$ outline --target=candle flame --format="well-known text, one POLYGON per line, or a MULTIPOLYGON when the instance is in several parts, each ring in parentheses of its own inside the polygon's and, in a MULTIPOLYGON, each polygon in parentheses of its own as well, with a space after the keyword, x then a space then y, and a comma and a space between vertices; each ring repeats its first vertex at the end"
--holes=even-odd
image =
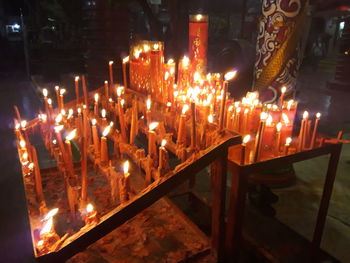
POLYGON ((310 114, 306 111, 304 111, 303 115, 303 119, 307 119, 309 115, 310 114))
POLYGON ((26 120, 22 120, 21 123, 21 127, 24 128, 26 127, 27 123, 27 121, 26 120))
POLYGON ((109 98, 109 102, 112 103, 113 103, 113 99, 111 98, 109 98))
POLYGON ((195 72, 194 75, 194 81, 197 82, 200 80, 200 73, 199 72, 195 72))
POLYGON ((146 101, 146 106, 147 110, 150 110, 151 108, 151 100, 149 97, 146 101))
POLYGON ((98 102, 99 98, 99 94, 97 93, 94 94, 94 99, 96 103, 98 102))
POLYGON ((55 209, 50 210, 46 215, 43 220, 44 221, 49 220, 47 219, 51 218, 57 214, 59 210, 58 208, 53 208, 55 209))
POLYGON ((87 213, 92 213, 94 211, 94 207, 90 202, 88 205, 87 203, 86 209, 87 213))
POLYGON ((108 81, 106 79, 104 82, 105 85, 108 85, 108 81))
POLYGON ((237 113, 240 113, 241 109, 241 107, 238 107, 236 110, 237 113))
POLYGON ((79 81, 79 76, 75 76, 75 80, 76 82, 79 81))
POLYGON ((34 166, 34 163, 33 162, 29 164, 28 167, 30 170, 33 170, 34 166))
POLYGON ((125 103, 125 100, 123 99, 120 101, 122 108, 125 103))
POLYGON ((247 135, 243 138, 243 144, 244 144, 248 143, 251 137, 249 134, 247 135))
POLYGON ((72 108, 68 110, 68 114, 67 118, 70 119, 73 115, 74 112, 72 108))
POLYGON ((226 81, 230 81, 231 80, 236 76, 237 73, 236 69, 235 71, 227 72, 224 77, 226 81))
POLYGON ((109 61, 109 65, 112 65, 114 62, 115 61, 109 61))
POLYGON ((169 107, 171 107, 172 103, 171 102, 167 102, 166 106, 169 107))
POLYGON ((184 56, 182 60, 182 63, 183 67, 187 67, 189 64, 189 58, 186 56, 184 56))
POLYGON ((66 140, 71 141, 73 139, 75 139, 73 138, 77 135, 76 134, 77 129, 75 129, 69 133, 66 137, 66 140))
POLYGON ((277 122, 276 128, 277 132, 280 132, 282 127, 282 123, 280 121, 278 124, 277 122))
POLYGON ((50 106, 52 103, 52 99, 50 98, 49 97, 47 101, 50 106))
POLYGON ((105 137, 106 137, 110 131, 111 129, 110 125, 109 127, 108 125, 104 130, 102 134, 104 138, 105 137))
POLYGON ((60 95, 64 95, 64 94, 66 91, 66 89, 60 89, 60 95))
POLYGON ((260 120, 264 121, 268 118, 268 114, 265 112, 261 112, 260 116, 260 120))
POLYGON ((21 148, 25 148, 26 144, 27 143, 23 140, 21 140, 20 143, 19 143, 21 148))
POLYGON ((124 88, 123 86, 119 86, 116 91, 117 92, 117 96, 120 97, 122 94, 122 92, 124 88))
POLYGON ((287 90, 286 86, 283 86, 281 89, 281 93, 284 94, 287 90))
POLYGON ((64 116, 66 115, 66 113, 65 109, 62 109, 61 111, 61 115, 64 116))
POLYGON ((202 20, 203 16, 204 15, 198 14, 196 16, 196 20, 198 21, 202 20))
MULTIPOLYGON (((143 50, 135 50, 134 52, 134 56, 137 60, 139 58, 140 54, 142 51, 143 50)), ((146 50, 146 52, 147 52, 147 51, 146 50)))
POLYGON ((122 61, 124 65, 125 64, 129 62, 129 56, 125 57, 124 57, 122 61))
POLYGON ((39 240, 37 243, 37 245, 38 247, 42 247, 44 243, 44 240, 39 240))
POLYGON ((81 108, 78 108, 77 111, 79 115, 81 112, 81 108))
POLYGON ((277 110, 279 109, 277 105, 275 104, 273 104, 272 107, 272 109, 276 111, 277 110))
POLYGON ((161 144, 162 148, 163 147, 166 145, 167 141, 164 139, 162 139, 161 144))
POLYGON ((48 91, 45 87, 42 91, 44 97, 47 97, 48 95, 48 91))
POLYGON ((123 165, 123 167, 124 175, 128 174, 129 170, 129 161, 125 161, 123 165))
MULTIPOLYGON (((150 46, 148 44, 144 44, 143 47, 144 52, 148 52, 150 50, 150 46)), ((141 52, 140 50, 139 52, 141 52)))
POLYGON ((247 107, 244 111, 244 114, 248 114, 249 110, 247 107))
POLYGON ((55 121, 56 123, 60 123, 62 121, 62 117, 63 118, 61 113, 60 113, 56 116, 55 121))
POLYGON ((110 127, 113 127, 114 126, 114 122, 112 120, 109 124, 110 127))
POLYGON ((54 127, 55 132, 58 132, 62 130, 64 126, 63 125, 59 125, 54 127))
POLYGON ((20 124, 18 123, 16 123, 15 128, 17 131, 20 127, 20 124))
POLYGON ((266 124, 267 126, 271 126, 273 121, 273 119, 271 115, 269 114, 268 113, 268 118, 266 120, 266 124))
POLYGON ((28 158, 28 153, 26 152, 24 152, 22 156, 22 159, 27 160, 28 158))
POLYGON ((149 124, 149 130, 151 131, 155 129, 159 124, 158 122, 153 122, 149 124))
POLYGON ((92 119, 91 123, 93 124, 91 125, 96 125, 97 121, 96 119, 92 119))
POLYGON ((57 144, 57 140, 55 139, 51 142, 56 145, 57 144))
POLYGON ((50 233, 52 231, 53 223, 53 218, 51 217, 49 218, 48 218, 46 222, 45 222, 43 227, 40 232, 40 235, 42 235, 50 233))
POLYGON ((233 111, 233 107, 234 109, 233 105, 230 105, 228 109, 229 112, 233 111))
POLYGON ((170 64, 172 64, 174 63, 174 59, 170 58, 167 62, 168 66, 170 64))
POLYGON ((87 107, 84 103, 83 108, 84 109, 88 108, 87 107))
POLYGON ((287 136, 286 141, 285 145, 288 146, 291 144, 292 140, 292 138, 291 137, 288 137, 287 136))
POLYGON ((182 109, 182 113, 183 115, 186 114, 186 113, 189 108, 190 107, 186 104, 185 104, 182 109))
POLYGON ((59 86, 55 86, 55 90, 58 91, 59 90, 59 86))
POLYGON ((41 118, 45 123, 47 119, 47 115, 45 114, 41 114, 41 118))
POLYGON ((159 44, 157 43, 153 45, 153 48, 154 50, 158 50, 159 48, 159 44))
POLYGON ((103 109, 102 108, 101 113, 102 118, 106 118, 106 111, 107 110, 103 109))
POLYGON ((287 104, 287 108, 289 111, 294 103, 294 99, 293 101, 292 99, 288 101, 287 104))
POLYGON ((168 80, 170 74, 168 73, 170 72, 166 72, 165 71, 164 80, 168 80))
POLYGON ((211 114, 209 115, 208 116, 208 121, 209 123, 213 123, 213 115, 211 114))
POLYGON ((316 119, 317 117, 318 119, 321 117, 321 113, 318 112, 316 115, 316 119))
POLYGON ((172 76, 175 72, 175 68, 173 67, 169 69, 171 70, 169 71, 172 76))
POLYGON ((282 119, 285 124, 289 124, 289 119, 287 115, 288 114, 282 113, 282 119))

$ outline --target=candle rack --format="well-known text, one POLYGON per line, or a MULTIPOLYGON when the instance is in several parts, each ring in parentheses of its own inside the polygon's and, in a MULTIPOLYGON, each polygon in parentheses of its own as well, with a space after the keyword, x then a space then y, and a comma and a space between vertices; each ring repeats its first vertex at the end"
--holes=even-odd
MULTIPOLYGON (((214 126, 208 129, 213 137, 208 146, 197 144, 189 123, 197 125, 196 120, 186 119, 184 126, 184 141, 181 145, 173 142, 172 135, 167 130, 173 131, 175 127, 169 119, 174 117, 163 113, 168 110, 166 105, 153 101, 151 116, 142 110, 147 107, 144 95, 126 90, 117 96, 117 104, 112 102, 103 95, 103 88, 90 93, 87 100, 79 98, 92 106, 77 105, 75 100, 60 106, 66 109, 71 107, 76 109, 77 114, 69 113, 65 115, 56 110, 49 113, 51 122, 43 115, 15 129, 18 142, 18 149, 22 164, 24 184, 25 185, 35 257, 38 262, 61 262, 70 258, 141 212, 159 200, 166 206, 170 206, 180 218, 185 218, 164 196, 189 179, 193 186, 195 174, 211 164, 217 167, 213 176, 215 182, 213 186, 212 240, 201 238, 203 234, 186 219, 184 228, 192 230, 204 246, 198 253, 211 249, 217 256, 222 255, 224 228, 223 216, 226 198, 222 194, 226 184, 226 163, 228 147, 241 143, 241 136, 226 130, 219 131, 214 126), (162 138, 167 138, 167 143, 163 147, 177 158, 178 164, 171 169, 165 164, 159 169, 162 159, 150 155, 150 145, 145 157, 145 145, 151 140, 147 125, 148 120, 138 119, 137 134, 142 135, 136 143, 129 143, 132 126, 132 110, 135 103, 139 106, 137 116, 143 115, 158 121, 159 129, 155 134, 154 143, 160 143, 162 138), (44 200, 51 193, 36 188, 42 183, 46 186, 52 184, 67 194, 63 212, 73 226, 67 233, 60 237, 56 234, 51 225, 48 233, 42 233, 53 216, 48 217, 52 210, 46 215, 48 206, 55 206, 52 199, 44 200), (96 216, 97 212, 85 207, 92 194, 88 192, 91 176, 98 180, 106 180, 112 190, 111 197, 105 192, 114 207, 108 211, 104 206, 102 215, 96 216), (27 161, 23 159, 23 153, 35 148, 31 141, 37 131, 41 134, 44 146, 56 160, 57 168, 43 169, 38 173, 39 161, 33 161, 34 169, 31 161, 38 157, 31 153, 27 161), (102 133, 105 140, 113 143, 113 157, 103 161, 103 143, 101 137, 100 148, 94 146, 94 126, 101 130, 105 128, 102 133), (124 188, 120 188, 125 179, 115 167, 121 159, 129 159, 133 164, 130 173, 133 173, 127 191, 123 194, 124 188), (99 116, 92 99, 95 93, 99 94, 99 105, 106 110, 109 120, 99 116), (75 143, 80 150, 81 159, 74 163, 71 148, 75 143), (73 130, 63 143, 61 132, 63 129, 73 130), (122 102, 121 95, 125 103, 130 106, 125 113, 121 110, 122 102), (79 213, 85 221, 85 226, 73 223, 79 220, 79 213), (113 181, 119 183, 119 191, 114 191, 113 181), (126 120, 120 121, 123 113, 126 120), (123 134, 122 129, 128 130, 127 134, 123 134), (94 174, 101 175, 101 178, 94 176, 94 174), (114 120, 113 126, 109 121, 114 120), (50 243, 50 247, 44 246, 50 243)), ((58 199, 64 199, 61 192, 58 199)), ((18 122, 22 122, 18 113, 18 122)))

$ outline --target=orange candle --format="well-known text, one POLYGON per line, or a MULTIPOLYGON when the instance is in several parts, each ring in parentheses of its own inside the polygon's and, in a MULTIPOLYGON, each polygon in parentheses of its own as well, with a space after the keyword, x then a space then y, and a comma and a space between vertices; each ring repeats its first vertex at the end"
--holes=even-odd
POLYGON ((88 95, 86 83, 85 77, 86 76, 82 75, 82 83, 83 91, 84 99, 84 103, 87 107, 88 105, 88 95))
POLYGON ((188 109, 189 108, 187 104, 186 103, 183 107, 181 117, 180 115, 179 124, 177 140, 177 143, 178 145, 187 143, 186 142, 186 129, 185 125, 186 117, 186 112, 188 109))
POLYGON ((56 98, 58 107, 61 111, 60 100, 60 96, 59 92, 60 92, 59 86, 55 86, 56 98))
POLYGON ((35 184, 35 188, 37 196, 40 201, 45 201, 42 186, 42 181, 39 164, 37 154, 35 147, 31 146, 32 151, 32 155, 34 164, 34 172, 35 184))
POLYGON ((128 56, 124 58, 123 58, 122 62, 123 78, 123 84, 126 89, 128 87, 127 83, 127 79, 126 68, 127 64, 129 61, 129 56, 128 56))
POLYGON ((87 177, 87 149, 86 149, 88 145, 87 144, 87 138, 84 136, 82 139, 81 148, 80 150, 82 155, 81 158, 81 182, 82 180, 81 187, 81 200, 85 203, 87 199, 87 186, 88 182, 87 177))
POLYGON ((258 130, 255 141, 255 147, 254 158, 254 162, 255 162, 259 161, 260 157, 260 153, 262 144, 262 141, 264 133, 266 121, 268 117, 268 115, 266 112, 262 112, 260 115, 260 122, 258 130))
POLYGON ((134 144, 135 137, 138 133, 138 119, 137 104, 137 100, 134 100, 133 102, 132 113, 131 120, 130 137, 130 144, 134 144))
POLYGON ((292 141, 292 139, 293 138, 290 137, 286 138, 285 148, 284 153, 286 155, 288 155, 289 148, 292 141))
POLYGON ((87 204, 85 213, 84 217, 85 225, 97 224, 99 220, 98 219, 97 215, 97 211, 95 211, 93 206, 90 202, 89 204, 87 204))
POLYGON ((76 76, 75 79, 75 87, 76 101, 76 105, 80 104, 79 103, 79 76, 76 76))
POLYGON ((76 133, 76 129, 75 129, 67 135, 66 138, 65 142, 66 146, 67 156, 67 160, 69 168, 69 171, 73 177, 74 173, 74 168, 72 152, 71 144, 71 140, 75 137, 76 133))
POLYGON ((277 122, 276 129, 277 135, 275 146, 275 155, 279 155, 280 149, 281 134, 282 124, 280 121, 278 124, 277 122))
POLYGON ((319 121, 320 121, 321 113, 317 113, 316 116, 316 118, 313 131, 311 141, 311 148, 314 148, 315 146, 316 137, 319 121))
POLYGON ((95 153, 95 157, 99 157, 100 153, 100 143, 99 139, 98 132, 96 125, 97 122, 96 119, 94 119, 91 121, 92 125, 92 132, 94 148, 95 153))
POLYGON ((148 126, 151 122, 151 100, 149 97, 146 101, 146 120, 148 126))
POLYGON ((150 157, 154 160, 156 160, 157 156, 156 145, 156 134, 154 130, 159 124, 158 122, 153 122, 149 125, 148 138, 148 153, 150 157))
POLYGON ((158 165, 159 176, 162 176, 164 171, 168 170, 168 164, 169 158, 168 153, 165 147, 166 143, 166 140, 163 139, 159 148, 159 167, 158 165))
POLYGON ((150 54, 150 75, 151 93, 156 99, 161 101, 165 98, 166 100, 166 94, 164 94, 163 89, 163 65, 164 61, 163 52, 163 46, 161 42, 156 42, 158 43, 154 43, 151 47, 150 54))
POLYGON ((225 114, 226 101, 228 85, 229 81, 233 79, 235 76, 237 72, 236 71, 233 71, 226 73, 224 77, 225 79, 223 88, 223 92, 222 96, 220 112, 219 126, 219 130, 221 130, 224 128, 225 114))
POLYGON ((109 79, 111 87, 111 91, 114 84, 113 77, 113 70, 112 66, 113 68, 113 63, 114 63, 113 61, 109 61, 109 79))
POLYGON ((118 108, 118 112, 120 127, 122 137, 124 142, 127 142, 126 131, 126 124, 125 119, 124 112, 123 108, 124 100, 121 99, 121 93, 122 87, 119 87, 117 90, 118 102, 117 106, 118 108))
POLYGON ((306 124, 308 119, 308 112, 306 111, 304 111, 303 115, 303 119, 301 123, 301 125, 298 141, 298 151, 304 150, 303 149, 305 132, 306 128, 306 124))
POLYGON ((241 166, 245 165, 246 153, 246 149, 247 143, 248 143, 250 139, 250 135, 247 135, 243 138, 243 142, 241 146, 242 146, 241 152, 241 156, 240 165, 243 165, 241 166))
POLYGON ((124 173, 120 181, 121 182, 120 193, 120 199, 121 203, 125 202, 129 200, 130 188, 130 184, 129 179, 130 175, 129 170, 129 161, 125 161, 123 167, 123 171, 124 173))
POLYGON ((284 85, 281 89, 280 102, 280 104, 279 102, 281 109, 283 106, 284 96, 287 90, 287 89, 284 85))
POLYGON ((108 164, 109 159, 108 154, 108 150, 107 139, 106 137, 110 131, 111 127, 109 126, 107 126, 104 130, 102 134, 103 136, 101 138, 101 163, 105 165, 108 164))
POLYGON ((96 93, 94 95, 95 104, 94 102, 94 113, 96 117, 98 114, 98 107, 99 95, 100 94, 96 93))
POLYGON ((109 88, 108 81, 106 80, 104 81, 104 85, 105 95, 106 99, 109 98, 109 88))

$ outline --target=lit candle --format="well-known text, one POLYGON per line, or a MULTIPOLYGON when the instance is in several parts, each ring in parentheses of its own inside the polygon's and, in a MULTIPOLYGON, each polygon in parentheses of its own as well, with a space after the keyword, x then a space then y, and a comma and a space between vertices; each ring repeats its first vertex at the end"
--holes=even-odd
POLYGON ((57 214, 58 210, 58 208, 56 208, 49 211, 42 221, 44 222, 42 228, 40 232, 40 239, 38 243, 37 244, 37 248, 40 254, 44 254, 50 251, 51 247, 59 240, 59 236, 56 233, 53 224, 53 217, 57 214))
POLYGON ((150 157, 154 160, 155 160, 157 156, 156 145, 156 134, 154 130, 160 124, 157 122, 153 122, 149 125, 148 138, 148 153, 150 157))
POLYGON ((159 148, 159 164, 158 169, 159 177, 160 177, 165 173, 167 172, 169 168, 168 164, 169 160, 169 156, 167 151, 165 147, 165 146, 167 142, 164 138, 161 142, 161 146, 159 148))
POLYGON ((196 133, 196 109, 195 104, 193 101, 191 104, 191 148, 194 150, 196 150, 197 143, 196 138, 197 138, 196 133))
POLYGON ((67 160, 69 165, 69 171, 73 177, 74 173, 74 169, 73 158, 71 144, 71 140, 73 140, 76 134, 76 129, 75 129, 69 133, 66 137, 65 143, 66 145, 67 156, 67 160))
POLYGON ((275 155, 279 155, 280 149, 281 132, 282 127, 282 123, 280 122, 276 124, 277 137, 275 147, 275 155))
POLYGON ((126 66, 129 61, 129 56, 128 56, 124 58, 123 58, 122 62, 123 78, 123 83, 125 88, 127 88, 128 87, 127 82, 126 66))
POLYGON ((120 181, 121 182, 120 193, 120 199, 121 203, 125 202, 129 200, 130 187, 129 176, 130 176, 129 169, 129 161, 125 161, 123 167, 123 171, 124 173, 120 181))
POLYGON ((42 181, 39 164, 37 154, 35 147, 31 146, 32 151, 32 155, 34 164, 34 169, 35 187, 37 196, 40 201, 45 201, 42 186, 42 181))
POLYGON ((289 148, 292 141, 292 139, 293 138, 290 137, 286 138, 285 148, 284 153, 286 155, 288 155, 289 148))
POLYGON ((97 215, 97 211, 94 210, 94 206, 90 203, 86 205, 86 212, 84 220, 85 221, 85 225, 88 225, 97 224, 99 220, 98 219, 97 215))
POLYGON ((185 124, 186 120, 186 113, 189 108, 190 107, 186 104, 185 104, 182 109, 182 114, 180 115, 179 124, 177 140, 177 144, 179 145, 187 143, 186 142, 186 128, 185 124))
POLYGON ((303 119, 302 119, 300 131, 298 141, 298 151, 301 151, 303 148, 304 143, 305 139, 304 138, 306 129, 306 125, 308 118, 308 112, 306 111, 304 111, 303 115, 303 119))
POLYGON ((146 101, 146 118, 147 124, 148 126, 151 122, 151 100, 149 97, 146 101))
POLYGON ((60 92, 59 86, 55 86, 56 97, 58 108, 61 109, 60 104, 60 96, 59 92, 60 92))
POLYGON ((243 142, 241 146, 242 146, 241 154, 241 158, 240 165, 245 165, 246 153, 246 148, 247 144, 249 141, 251 136, 250 135, 247 135, 243 138, 243 142))
POLYGON ((224 127, 224 123, 226 102, 227 93, 228 85, 229 81, 233 79, 235 76, 237 72, 238 71, 232 71, 227 73, 226 73, 224 77, 225 79, 223 88, 223 92, 221 104, 220 113, 219 126, 219 130, 222 130, 224 127))
POLYGON ((94 113, 96 117, 98 114, 98 107, 99 95, 100 94, 96 93, 94 95, 94 102, 95 100, 94 107, 94 113))
POLYGON ((114 62, 113 61, 109 61, 109 76, 111 88, 112 89, 114 83, 113 78, 113 69, 112 67, 114 62))
POLYGON ((60 111, 64 109, 64 93, 67 91, 64 89, 60 89, 59 92, 60 96, 59 94, 60 102, 59 100, 60 106, 60 111))
POLYGON ((266 121, 268 117, 268 114, 265 112, 261 112, 260 117, 260 121, 258 130, 255 141, 255 145, 254 162, 255 162, 259 161, 261 148, 263 136, 265 128, 266 121))
POLYGON ((287 89, 284 85, 281 89, 280 101, 280 105, 281 109, 283 107, 283 103, 285 92, 286 94, 287 89))
POLYGON ((131 120, 130 137, 130 144, 134 144, 134 142, 135 138, 138 133, 138 119, 137 104, 137 100, 135 100, 133 101, 132 112, 131 120))
POLYGON ((103 136, 101 138, 101 164, 105 164, 104 165, 108 164, 109 157, 108 156, 108 150, 107 139, 106 137, 110 131, 111 127, 109 126, 107 126, 104 130, 102 134, 103 136))
POLYGON ((122 138, 124 142, 127 142, 126 129, 126 124, 123 107, 123 101, 125 101, 121 99, 121 97, 122 89, 125 87, 118 87, 117 91, 118 101, 117 108, 118 106, 118 112, 120 127, 122 138))
POLYGON ((105 80, 104 83, 105 97, 108 98, 109 98, 109 87, 108 82, 109 81, 105 80))
POLYGON ((76 105, 80 104, 79 103, 79 76, 76 76, 75 79, 75 87, 76 101, 76 105))
POLYGON ((317 113, 316 116, 316 118, 313 131, 312 135, 311 144, 311 148, 314 148, 315 146, 316 137, 319 121, 320 121, 321 113, 317 113))
POLYGON ((102 109, 101 112, 102 122, 102 126, 107 126, 106 114, 106 110, 104 109, 102 109))
POLYGON ((99 139, 98 132, 96 125, 97 122, 96 119, 94 119, 91 121, 92 125, 92 132, 94 148, 95 154, 95 158, 100 156, 100 143, 99 139))
POLYGON ((64 126, 62 125, 57 125, 59 126, 55 126, 54 128, 56 135, 56 136, 59 146, 60 149, 62 154, 62 158, 64 162, 66 165, 66 169, 68 170, 67 164, 68 166, 67 160, 65 148, 63 142, 60 131, 62 130, 64 126))

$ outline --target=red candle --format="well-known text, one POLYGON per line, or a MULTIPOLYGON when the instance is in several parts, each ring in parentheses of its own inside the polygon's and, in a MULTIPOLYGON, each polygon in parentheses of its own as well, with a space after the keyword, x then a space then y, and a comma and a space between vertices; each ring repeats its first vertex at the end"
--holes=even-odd
POLYGON ((286 155, 288 155, 289 148, 292 141, 292 139, 293 138, 290 137, 286 138, 285 148, 284 153, 286 155))
POLYGON ((99 157, 100 155, 100 142, 98 134, 98 131, 96 125, 97 122, 96 119, 94 119, 90 122, 92 122, 92 132, 94 148, 95 153, 95 157, 99 157))
POLYGON ((183 105, 182 114, 180 115, 178 131, 177 142, 178 145, 187 143, 186 142, 186 128, 185 124, 186 118, 186 112, 188 109, 189 108, 187 104, 183 105))
POLYGON ((154 130, 159 124, 158 122, 153 122, 149 125, 148 138, 148 153, 150 157, 154 160, 157 158, 156 143, 156 134, 154 130))
POLYGON ((82 75, 82 83, 83 91, 84 99, 84 103, 87 107, 88 105, 88 95, 86 83, 85 77, 86 76, 82 75))
POLYGON ((96 93, 94 95, 95 104, 94 102, 94 113, 96 117, 98 114, 98 107, 99 95, 100 94, 96 93))
POLYGON ((123 84, 126 89, 128 87, 127 83, 127 79, 126 68, 127 64, 129 61, 129 56, 128 56, 124 58, 123 58, 122 62, 123 78, 123 84))
POLYGON ((110 131, 111 127, 109 126, 107 126, 104 130, 102 134, 103 136, 101 138, 101 163, 104 165, 108 164, 109 159, 108 154, 108 150, 107 139, 106 137, 110 131))
POLYGON ((311 141, 311 148, 314 148, 315 146, 316 137, 319 121, 320 121, 321 113, 317 113, 316 116, 316 118, 313 131, 311 141))
POLYGON ((248 143, 250 139, 250 135, 246 135, 243 139, 243 142, 241 146, 242 146, 241 152, 241 156, 240 165, 243 165, 241 166, 245 165, 246 155, 246 149, 247 143, 248 143))
POLYGON ((107 100, 109 97, 109 87, 107 79, 106 81, 105 79, 104 84, 105 96, 107 100))
POLYGON ((272 117, 269 113, 267 120, 266 118, 266 120, 265 124, 264 131, 262 134, 262 138, 260 152, 259 160, 264 158, 268 158, 274 155, 274 150, 275 146, 274 142, 275 138, 275 129, 272 117))
POLYGON ((208 16, 199 14, 196 15, 190 15, 189 30, 189 55, 192 62, 192 71, 196 72, 206 73, 207 55, 208 29, 208 16))
POLYGON ((76 76, 75 79, 75 87, 76 101, 76 105, 80 104, 79 103, 79 76, 76 76))
POLYGON ((259 161, 260 157, 260 153, 262 145, 262 141, 265 127, 265 123, 268 116, 266 112, 262 112, 260 116, 260 122, 257 134, 255 140, 255 147, 254 158, 254 162, 255 162, 259 161))
POLYGON ((285 92, 286 94, 287 89, 284 85, 281 89, 280 101, 279 104, 281 108, 283 107, 283 103, 285 92))
POLYGON ((109 77, 111 88, 112 88, 114 83, 113 78, 113 70, 112 66, 113 68, 113 64, 114 62, 113 61, 109 61, 109 77))

